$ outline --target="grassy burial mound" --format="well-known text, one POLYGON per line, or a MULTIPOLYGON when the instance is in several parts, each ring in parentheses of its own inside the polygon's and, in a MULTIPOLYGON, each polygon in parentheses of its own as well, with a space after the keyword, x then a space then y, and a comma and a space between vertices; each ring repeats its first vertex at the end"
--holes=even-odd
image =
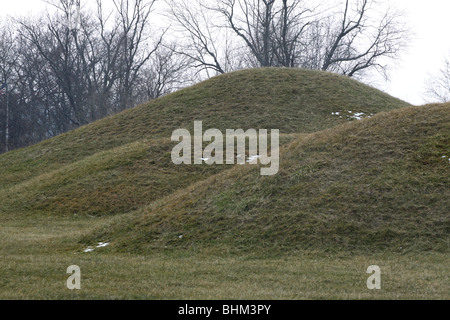
POLYGON ((230 166, 176 166, 171 162, 170 153, 174 145, 169 138, 175 129, 184 128, 192 131, 194 120, 203 121, 204 128, 233 129, 279 129, 283 136, 282 143, 288 143, 298 134, 315 132, 380 112, 407 106, 404 102, 346 77, 323 72, 292 69, 269 69, 248 70, 222 75, 143 105, 59 136, 31 147, 18 150, 0 156, 0 213, 11 216, 36 214, 49 215, 76 215, 103 216, 121 214, 136 210, 176 191, 230 168, 230 166))
POLYGON ((7 299, 214 299, 395 298, 447 298, 448 294, 450 181, 450 104, 415 107, 349 78, 324 72, 290 69, 255 69, 225 74, 30 147, 0 155, 0 268, 2 272, 0 296, 7 299), (172 131, 182 128, 193 132, 194 121, 203 121, 203 129, 280 129, 280 166, 277 175, 261 176, 261 165, 173 165, 170 153, 177 143, 171 141, 172 131), (378 293, 366 289, 367 267, 375 263, 382 269, 382 290, 378 293), (82 289, 74 292, 66 288, 67 266, 78 265, 82 271, 82 289))
POLYGON ((379 114, 369 119, 353 122, 301 137, 281 148, 281 170, 276 176, 262 177, 255 166, 239 166, 196 183, 129 215, 119 217, 106 228, 100 228, 83 240, 89 243, 106 239, 112 242, 111 250, 144 252, 173 249, 204 249, 253 253, 285 253, 294 250, 305 250, 363 252, 371 251, 407 252, 448 251, 450 193, 450 104, 405 108, 379 114))

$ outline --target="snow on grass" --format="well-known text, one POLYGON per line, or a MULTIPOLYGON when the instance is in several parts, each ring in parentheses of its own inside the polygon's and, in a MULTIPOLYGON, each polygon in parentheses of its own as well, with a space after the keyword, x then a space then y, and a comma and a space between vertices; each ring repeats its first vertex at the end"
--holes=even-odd
POLYGON ((90 246, 82 252, 87 253, 92 252, 97 248, 102 248, 108 246, 110 243, 99 242, 97 246, 94 247, 90 246))
POLYGON ((372 113, 369 115, 363 112, 354 112, 350 110, 342 112, 332 112, 332 115, 335 116, 339 116, 340 118, 344 118, 350 121, 353 120, 361 120, 365 118, 369 118, 373 116, 374 114, 372 113))
POLYGON ((109 245, 109 243, 106 243, 100 242, 98 246, 95 248, 98 248, 105 247, 109 245))
POLYGON ((365 117, 365 113, 354 113, 352 117, 357 120, 360 120, 364 118, 365 117))
MULTIPOLYGON (((251 156, 247 158, 246 162, 249 163, 256 163, 257 159, 258 159, 262 156, 258 155, 254 155, 256 156, 251 156)), ((200 160, 205 161, 205 162, 210 160, 210 158, 199 158, 200 160)), ((240 159, 244 156, 242 155, 237 155, 237 159, 240 159)), ((229 160, 234 160, 234 158, 230 158, 229 160)))

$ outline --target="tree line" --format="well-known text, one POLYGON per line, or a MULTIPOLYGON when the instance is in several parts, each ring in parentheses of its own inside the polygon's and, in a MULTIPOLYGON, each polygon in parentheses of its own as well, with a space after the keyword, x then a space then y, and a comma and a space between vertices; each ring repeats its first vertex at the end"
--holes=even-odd
POLYGON ((351 0, 335 2, 332 6, 305 0, 165 0, 96 0, 93 7, 85 8, 79 0, 47 0, 52 10, 37 18, 9 18, 0 22, 0 85, 7 83, 7 92, 0 96, 0 153, 33 144, 164 95, 185 86, 219 74, 246 68, 271 67, 306 68, 334 72, 349 76, 362 78, 374 70, 386 74, 389 62, 399 56, 406 44, 409 33, 400 13, 372 0, 351 0))

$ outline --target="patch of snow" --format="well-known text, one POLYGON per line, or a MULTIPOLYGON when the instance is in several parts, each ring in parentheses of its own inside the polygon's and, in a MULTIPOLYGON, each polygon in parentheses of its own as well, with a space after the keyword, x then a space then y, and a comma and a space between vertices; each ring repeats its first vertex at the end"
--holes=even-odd
MULTIPOLYGON (((363 112, 355 112, 348 110, 350 111, 346 111, 350 114, 349 115, 342 117, 344 116, 340 116, 340 118, 342 118, 346 117, 348 120, 353 119, 357 120, 361 120, 366 117, 366 114, 363 112)), ((334 112, 331 114, 335 115, 339 115, 339 113, 338 112, 334 112)), ((372 113, 371 115, 373 115, 372 113)))
POLYGON ((363 119, 363 118, 365 114, 363 113, 356 113, 351 117, 354 119, 360 120, 363 119))
POLYGON ((106 243, 100 242, 97 247, 98 248, 105 247, 109 245, 109 243, 106 243))
POLYGON ((95 247, 90 246, 86 249, 83 252, 87 253, 92 252, 96 249, 95 248, 100 248, 108 246, 110 243, 99 242, 97 246, 94 248, 95 247))
POLYGON ((339 118, 343 118, 349 120, 353 119, 357 120, 361 120, 366 117, 370 117, 369 118, 375 114, 371 113, 370 116, 365 114, 364 112, 354 112, 350 110, 346 111, 348 112, 332 112, 331 114, 334 116, 339 116, 339 118))

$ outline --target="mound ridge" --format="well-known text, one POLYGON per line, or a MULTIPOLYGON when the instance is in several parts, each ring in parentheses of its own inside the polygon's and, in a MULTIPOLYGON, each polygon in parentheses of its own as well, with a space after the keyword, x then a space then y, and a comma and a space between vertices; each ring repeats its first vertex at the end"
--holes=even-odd
POLYGON ((403 107, 408 104, 384 93, 343 76, 323 72, 293 69, 269 69, 248 70, 222 75, 148 103, 75 130, 28 148, 17 150, 0 156, 0 198, 2 214, 89 215, 97 216, 122 214, 141 208, 165 196, 224 170, 230 167, 200 166, 177 167, 170 162, 170 152, 173 145, 170 141, 170 134, 177 128, 192 129, 194 120, 202 120, 205 127, 222 129, 254 128, 279 129, 285 136, 281 142, 286 143, 293 139, 287 135, 317 132, 349 121, 334 113, 360 112, 368 115, 403 107))
POLYGON ((88 242, 108 240, 112 242, 111 250, 145 252, 157 250, 210 248, 211 250, 240 251, 262 254, 269 252, 290 252, 297 250, 410 252, 414 251, 448 251, 450 192, 450 104, 405 108, 389 112, 384 112, 369 119, 350 123, 299 138, 282 148, 280 173, 276 176, 261 177, 258 168, 250 166, 236 166, 226 172, 217 174, 177 192, 130 215, 118 217, 113 224, 95 231, 82 240, 88 242))

